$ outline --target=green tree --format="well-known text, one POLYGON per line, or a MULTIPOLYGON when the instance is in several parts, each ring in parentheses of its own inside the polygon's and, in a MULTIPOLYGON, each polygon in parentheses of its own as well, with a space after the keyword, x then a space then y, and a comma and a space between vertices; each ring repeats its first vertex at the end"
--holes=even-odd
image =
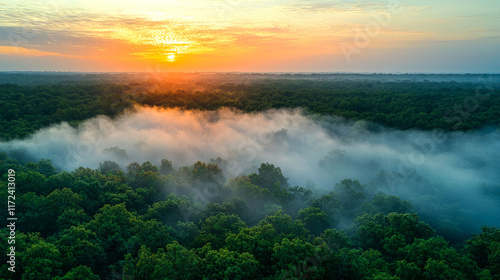
POLYGON ((362 207, 363 211, 370 214, 383 213, 387 215, 392 212, 403 213, 409 213, 412 208, 412 206, 410 202, 403 200, 397 196, 389 195, 379 192, 374 197, 370 202, 366 202, 362 207))
POLYGON ((248 213, 249 209, 244 199, 240 197, 233 197, 228 199, 222 203, 207 203, 204 210, 202 212, 202 216, 205 217, 215 216, 220 213, 225 214, 233 214, 237 215, 241 217, 244 217, 250 213, 248 213))
POLYGON ((108 263, 113 263, 123 258, 126 253, 129 253, 129 249, 126 247, 126 243, 134 234, 133 230, 139 222, 136 217, 126 209, 125 205, 122 203, 114 206, 106 205, 102 208, 99 211, 94 217, 92 221, 84 226, 89 230, 96 233, 100 240, 100 243, 104 250, 108 258, 108 263))
POLYGON ((186 246, 190 246, 193 241, 194 241, 195 237, 199 235, 199 229, 194 222, 178 222, 174 227, 175 231, 173 233, 175 237, 175 240, 179 242, 181 245, 186 246))
POLYGON ((309 243, 299 239, 294 239, 290 241, 288 238, 284 238, 281 242, 274 245, 272 259, 273 265, 273 269, 276 275, 276 279, 322 279, 325 275, 326 270, 321 264, 327 253, 324 248, 317 247, 309 243))
POLYGON ((55 221, 51 215, 51 211, 47 211, 47 198, 43 196, 39 196, 32 192, 27 193, 16 196, 16 213, 19 213, 18 220, 18 225, 20 230, 24 232, 41 232, 45 233, 51 231, 52 226, 55 226, 51 223, 55 221))
POLYGON ((63 230, 72 227, 70 226, 75 226, 82 225, 90 221, 91 220, 90 216, 85 213, 83 209, 68 209, 63 212, 58 216, 57 221, 57 225, 59 229, 59 230, 63 230))
POLYGON ((195 238, 194 242, 200 245, 204 245, 210 243, 213 247, 218 249, 224 247, 226 238, 230 234, 238 233, 242 229, 246 227, 245 223, 236 215, 228 215, 220 213, 215 216, 212 216, 208 218, 200 224, 200 234, 195 238))
POLYGON ((427 224, 421 221, 416 214, 409 214, 391 213, 387 215, 381 213, 374 215, 366 214, 357 218, 357 239, 360 245, 366 249, 370 248, 378 250, 390 256, 397 256, 398 249, 412 243, 417 238, 422 238, 427 239, 432 237, 435 233, 433 229, 427 224))
POLYGON ((78 194, 73 192, 72 190, 67 188, 63 188, 62 190, 56 189, 46 197, 46 209, 50 214, 54 216, 54 221, 61 214, 66 210, 75 209, 77 210, 81 208, 83 201, 82 197, 78 194))
POLYGON ((301 221, 293 221, 291 217, 279 210, 275 215, 269 216, 260 221, 258 225, 251 228, 245 228, 236 233, 228 235, 226 242, 226 247, 230 250, 242 253, 247 252, 251 253, 261 265, 260 270, 262 275, 270 275, 274 274, 271 257, 273 253, 273 247, 275 243, 281 242, 284 238, 293 239, 297 238, 305 241, 309 233, 301 221))
POLYGON ((142 217, 145 220, 155 219, 167 225, 173 225, 180 221, 184 221, 182 209, 187 207, 190 203, 185 199, 178 197, 170 196, 164 201, 157 202, 150 206, 147 211, 142 217))
POLYGON ((366 185, 362 185, 358 180, 344 179, 339 183, 334 185, 334 191, 338 196, 341 205, 345 213, 351 217, 355 217, 358 207, 360 207, 363 201, 366 199, 367 195, 366 185))
POLYGON ((76 180, 72 188, 73 191, 81 196, 81 197, 85 202, 83 206, 86 212, 92 215, 104 204, 100 200, 100 196, 104 194, 103 188, 97 179, 89 179, 85 181, 83 180, 76 180))
POLYGON ((161 160, 160 169, 160 173, 164 175, 168 175, 173 174, 175 170, 174 170, 172 161, 171 161, 167 159, 163 159, 161 160))
POLYGON ((227 187, 230 190, 236 195, 241 196, 252 202, 261 201, 265 202, 265 201, 270 199, 271 195, 270 191, 268 189, 259 187, 259 186, 252 184, 251 179, 245 176, 240 176, 242 177, 237 177, 232 179, 228 182, 227 187))
POLYGON ((16 180, 19 185, 22 185, 25 192, 33 192, 39 195, 45 195, 49 194, 46 187, 47 180, 45 176, 38 172, 34 171, 29 171, 25 172, 19 172, 16 175, 16 180))
POLYGON ((263 188, 266 188, 272 191, 277 188, 289 187, 288 178, 284 177, 284 176, 280 168, 268 163, 262 163, 258 169, 258 173, 256 174, 254 173, 249 175, 252 184, 259 186, 263 188))
POLYGON ((151 220, 147 221, 137 221, 132 229, 133 234, 128 240, 123 243, 124 247, 127 248, 127 252, 137 252, 143 244, 152 249, 157 249, 163 247, 167 244, 173 241, 173 239, 170 234, 173 233, 172 228, 166 226, 159 222, 155 220, 151 220))
POLYGON ((272 268, 272 262, 271 257, 273 253, 273 245, 277 242, 281 241, 280 237, 277 233, 275 228, 269 224, 249 228, 245 228, 236 234, 229 234, 226 240, 226 248, 232 251, 236 251, 240 253, 243 253, 247 252, 253 255, 259 264, 259 270, 262 275, 266 276, 274 274, 272 268))
POLYGON ((46 188, 48 192, 49 193, 53 192, 56 188, 61 190, 64 188, 72 188, 73 185, 75 181, 75 179, 71 173, 64 171, 57 174, 51 176, 47 178, 46 187, 46 188))
POLYGON ((39 172, 47 177, 57 174, 57 172, 56 168, 52 165, 52 161, 49 159, 42 159, 37 162, 38 168, 38 172, 39 172))
POLYGON ((95 181, 100 182, 98 183, 102 185, 106 182, 106 177, 103 175, 97 170, 92 169, 88 168, 80 167, 70 173, 74 177, 75 181, 80 180, 90 183, 95 181))
POLYGON ((132 178, 137 176, 142 170, 142 168, 140 164, 136 162, 131 162, 127 167, 127 175, 132 178))
POLYGON ((99 167, 98 169, 100 173, 105 174, 111 171, 116 170, 121 170, 121 168, 116 162, 112 161, 104 161, 103 163, 99 163, 99 167))
POLYGON ((320 209, 320 210, 325 212, 328 215, 329 219, 330 226, 334 226, 338 223, 342 216, 343 209, 341 205, 340 199, 336 193, 332 192, 328 194, 315 199, 312 199, 309 203, 311 207, 320 209))
POLYGON ((500 256, 499 249, 500 251, 500 229, 493 227, 482 227, 482 232, 479 234, 474 236, 470 239, 466 241, 466 249, 474 258, 474 259, 481 268, 488 268, 492 271, 492 275, 496 275, 500 276, 500 266, 498 261, 500 256))
POLYGON ((352 245, 349 236, 346 235, 343 230, 341 231, 336 230, 338 229, 326 229, 321 235, 321 240, 325 242, 328 247, 332 250, 338 250, 342 248, 350 248, 352 245))
POLYGON ((62 262, 61 255, 58 249, 52 244, 44 242, 40 242, 31 246, 27 248, 25 253, 22 257, 25 259, 24 264, 24 272, 22 276, 22 280, 50 280, 57 276, 61 274, 60 266, 62 266, 62 262))
POLYGON ((258 263, 252 255, 248 253, 240 253, 221 248, 218 250, 209 250, 207 247, 202 254, 201 263, 203 279, 218 279, 222 280, 245 279, 259 279, 258 263))
POLYGON ((219 184, 223 183, 225 179, 224 179, 222 170, 217 164, 209 163, 204 163, 198 160, 193 166, 191 173, 192 173, 193 180, 203 182, 207 182, 219 184))
POLYGON ((306 207, 308 208, 301 209, 298 214, 298 218, 302 221, 307 229, 312 233, 317 235, 320 234, 329 227, 329 218, 327 214, 323 211, 318 208, 310 207, 306 207))
POLYGON ((61 257, 64 267, 68 269, 77 267, 81 265, 92 267, 100 266, 105 260, 104 250, 101 246, 96 233, 84 228, 83 226, 73 226, 62 231, 56 236, 52 237, 55 239, 53 242, 61 253, 61 257))
MULTIPOLYGON (((400 271, 399 273, 404 272, 414 276, 417 275, 422 279, 476 279, 479 272, 479 268, 475 262, 465 256, 461 256, 454 248, 449 247, 449 243, 441 237, 433 237, 429 239, 422 239, 418 238, 413 242, 404 247, 399 248, 399 258, 407 261, 407 263, 399 263, 400 271), (415 268, 416 267, 421 271, 417 273, 415 268)), ((404 276, 402 273, 400 277, 404 276)))
POLYGON ((368 275, 367 271, 369 264, 367 259, 362 257, 362 250, 356 249, 341 248, 340 250, 333 252, 330 255, 325 264, 326 272, 325 274, 329 276, 329 279, 356 280, 367 279, 368 275))
POLYGON ((156 253, 152 253, 148 247, 142 246, 140 249, 137 257, 133 258, 131 254, 127 254, 125 260, 124 271, 125 275, 140 279, 148 280, 165 279, 178 280, 185 279, 189 280, 200 279, 198 276, 200 275, 199 269, 201 260, 196 254, 188 250, 176 242, 169 244, 163 249, 163 248, 158 249, 156 253))
POLYGON ((100 280, 100 277, 92 272, 91 268, 86 266, 79 266, 74 268, 67 272, 64 276, 60 278, 56 278, 56 280, 60 279, 61 280, 100 280))
POLYGON ((275 229, 279 236, 279 240, 286 237, 290 239, 296 238, 305 239, 310 232, 304 227, 304 224, 300 221, 293 221, 290 215, 285 214, 280 210, 273 215, 265 217, 262 221, 259 222, 258 226, 271 225, 275 229))

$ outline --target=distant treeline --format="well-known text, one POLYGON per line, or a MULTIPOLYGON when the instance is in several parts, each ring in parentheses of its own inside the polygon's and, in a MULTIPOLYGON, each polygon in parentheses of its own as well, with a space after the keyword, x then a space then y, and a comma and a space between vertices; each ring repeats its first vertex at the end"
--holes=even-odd
POLYGON ((219 80, 182 81, 181 85, 169 81, 120 84, 91 82, 70 85, 58 84, 27 86, 11 84, 0 84, 0 137, 5 140, 24 137, 43 127, 63 121, 75 125, 84 120, 99 115, 115 116, 125 109, 137 105, 156 106, 169 108, 176 107, 188 109, 215 110, 222 107, 231 107, 247 112, 260 111, 273 108, 304 108, 306 112, 328 115, 334 115, 353 120, 369 120, 391 128, 404 129, 420 129, 427 130, 438 129, 466 131, 500 124, 500 97, 497 84, 479 83, 433 82, 413 82, 409 81, 395 82, 305 79, 263 79, 244 82, 241 78, 239 83, 226 82, 219 80))
MULTIPOLYGON (((164 159, 159 166, 149 163, 129 163, 124 172, 116 162, 104 161, 97 170, 81 167, 71 172, 57 172, 49 160, 20 163, 0 153, 0 199, 6 202, 8 196, 15 196, 16 233, 15 244, 16 273, 9 271, 7 261, 0 264, 0 278, 5 279, 223 279, 352 279, 433 280, 437 279, 490 280, 500 278, 500 229, 486 227, 459 246, 452 246, 429 225, 421 220, 408 201, 370 189, 356 180, 346 179, 337 183, 325 194, 314 193, 307 188, 291 186, 280 168, 264 162, 255 173, 225 180, 221 167, 226 162, 218 157, 209 163, 197 162, 192 165, 175 168, 171 161, 164 159), (7 188, 7 169, 18 187, 14 190, 7 188)), ((3 227, 0 238, 3 245, 8 244, 9 228, 3 227)), ((8 216, 7 207, 1 207, 0 216, 5 222, 8 216)), ((4 257, 11 252, 10 246, 2 246, 4 257)))

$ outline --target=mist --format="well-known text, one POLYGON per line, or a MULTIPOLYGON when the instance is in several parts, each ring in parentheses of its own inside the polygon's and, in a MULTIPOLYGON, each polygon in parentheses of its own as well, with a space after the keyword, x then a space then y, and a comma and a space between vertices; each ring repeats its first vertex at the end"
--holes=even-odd
POLYGON ((272 110, 256 113, 243 113, 228 108, 217 111, 200 111, 138 107, 114 119, 103 116, 87 120, 75 128, 64 122, 39 131, 26 139, 0 143, 0 151, 5 151, 11 157, 27 161, 37 161, 44 158, 52 160, 54 166, 62 170, 71 171, 81 166, 95 169, 106 160, 116 161, 124 170, 129 163, 150 161, 157 166, 163 158, 171 160, 175 167, 188 166, 199 160, 207 162, 220 156, 226 162, 223 167, 226 179, 255 172, 261 163, 268 162, 280 167, 292 186, 298 185, 310 188, 321 194, 333 190, 332 186, 344 179, 357 179, 373 191, 382 191, 410 200, 419 214, 430 217, 440 215, 447 219, 460 216, 461 227, 476 233, 481 225, 500 226, 500 183, 500 131, 492 129, 471 132, 417 131, 401 131, 384 128, 376 124, 363 121, 353 122, 338 118, 306 114, 300 110, 272 110))

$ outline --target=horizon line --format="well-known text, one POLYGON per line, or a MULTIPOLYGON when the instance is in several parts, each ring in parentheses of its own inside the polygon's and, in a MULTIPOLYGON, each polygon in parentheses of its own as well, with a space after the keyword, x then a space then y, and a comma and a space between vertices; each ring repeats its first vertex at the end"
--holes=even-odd
POLYGON ((56 74, 255 74, 268 75, 272 74, 276 75, 297 74, 301 75, 314 74, 330 75, 335 74, 340 75, 344 74, 345 75, 353 74, 358 75, 500 75, 500 72, 355 72, 333 71, 307 71, 303 72, 297 71, 153 71, 155 72, 147 71, 81 71, 47 70, 0 70, 0 74, 13 73, 11 74, 32 73, 41 74, 45 73, 56 74))

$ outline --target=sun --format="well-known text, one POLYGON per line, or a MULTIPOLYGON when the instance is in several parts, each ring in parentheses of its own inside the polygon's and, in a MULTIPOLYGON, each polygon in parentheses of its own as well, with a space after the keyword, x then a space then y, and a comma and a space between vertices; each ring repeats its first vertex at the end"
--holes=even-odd
POLYGON ((167 61, 172 62, 174 62, 176 59, 176 55, 173 53, 171 53, 166 56, 167 60, 167 61))

